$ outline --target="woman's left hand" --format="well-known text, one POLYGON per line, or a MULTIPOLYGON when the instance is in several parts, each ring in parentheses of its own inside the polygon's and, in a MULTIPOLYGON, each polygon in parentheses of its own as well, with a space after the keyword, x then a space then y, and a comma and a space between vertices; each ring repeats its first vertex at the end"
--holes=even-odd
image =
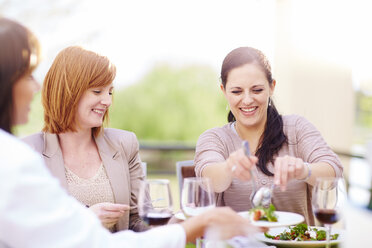
POLYGON ((288 182, 293 179, 297 179, 301 180, 305 179, 308 174, 308 168, 304 163, 302 159, 286 155, 287 156, 276 158, 274 165, 275 168, 274 173, 274 182, 276 185, 280 185, 282 191, 284 191, 288 182))
POLYGON ((107 228, 110 228, 116 224, 120 218, 124 215, 125 211, 130 211, 130 206, 125 204, 121 204, 108 202, 101 202, 103 203, 98 203, 93 205, 88 208, 95 213, 100 220, 103 226, 107 228))

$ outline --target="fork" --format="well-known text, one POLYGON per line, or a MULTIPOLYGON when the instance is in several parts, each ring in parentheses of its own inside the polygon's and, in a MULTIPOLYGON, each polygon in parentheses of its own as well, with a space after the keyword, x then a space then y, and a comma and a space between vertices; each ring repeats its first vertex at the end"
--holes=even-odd
MULTIPOLYGON (((253 206, 256 207, 260 206, 267 207, 270 205, 274 187, 275 187, 275 184, 273 184, 269 187, 265 186, 261 187, 257 190, 256 180, 257 176, 254 170, 252 169, 250 170, 252 185, 252 192, 250 196, 250 199, 253 206)), ((247 157, 250 156, 250 152, 249 145, 248 141, 243 141, 242 145, 244 150, 244 152, 247 157)))

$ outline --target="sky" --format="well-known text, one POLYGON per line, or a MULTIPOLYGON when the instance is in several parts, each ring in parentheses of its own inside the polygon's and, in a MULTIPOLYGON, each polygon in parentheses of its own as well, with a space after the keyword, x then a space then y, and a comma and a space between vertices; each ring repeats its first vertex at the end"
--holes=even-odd
POLYGON ((275 67, 275 49, 282 49, 275 46, 275 40, 284 35, 292 36, 293 46, 333 63, 349 64, 353 71, 355 89, 364 88, 372 92, 372 64, 369 60, 372 56, 372 34, 369 30, 372 24, 372 17, 369 12, 372 6, 368 1, 354 0, 219 0, 104 0, 0 0, 0 14, 15 19, 29 27, 40 39, 43 49, 44 59, 35 74, 41 82, 54 58, 60 50, 71 45, 80 45, 106 56, 117 66, 117 77, 114 83, 120 88, 137 82, 157 64, 167 63, 176 66, 195 64, 210 65, 218 74, 223 59, 228 52, 239 46, 252 46, 263 51, 275 67), (289 34, 277 29, 276 16, 277 6, 284 2, 291 3, 290 17, 292 21, 289 34))
POLYGON ((18 20, 30 28, 39 38, 43 47, 44 61, 39 67, 36 76, 42 79, 58 51, 70 45, 80 45, 106 56, 117 66, 117 77, 114 84, 119 87, 126 86, 136 82, 156 64, 168 63, 174 66, 180 66, 193 64, 210 65, 218 74, 224 56, 233 49, 240 46, 252 46, 260 49, 269 57, 273 57, 273 50, 275 7, 275 0, 234 0, 230 1, 210 0, 160 0, 154 1, 138 0, 134 1, 98 0, 0 0, 0 10, 3 15, 18 20))

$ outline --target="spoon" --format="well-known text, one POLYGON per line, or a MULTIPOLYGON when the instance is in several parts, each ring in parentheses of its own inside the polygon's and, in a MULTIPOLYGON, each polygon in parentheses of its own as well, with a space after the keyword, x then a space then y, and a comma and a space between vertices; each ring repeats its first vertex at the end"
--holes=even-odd
POLYGON ((271 187, 266 187, 264 186, 259 189, 254 196, 252 200, 255 207, 260 206, 262 206, 266 208, 270 206, 273 193, 274 184, 272 184, 271 187))
MULTIPOLYGON (((254 170, 251 169, 250 171, 253 188, 252 191, 250 198, 253 206, 256 207, 260 206, 267 207, 270 205, 274 187, 275 187, 275 184, 272 184, 271 187, 267 187, 263 186, 257 190, 256 181, 256 176, 254 170)), ((246 156, 250 156, 250 151, 248 141, 243 141, 243 146, 244 152, 246 156)))

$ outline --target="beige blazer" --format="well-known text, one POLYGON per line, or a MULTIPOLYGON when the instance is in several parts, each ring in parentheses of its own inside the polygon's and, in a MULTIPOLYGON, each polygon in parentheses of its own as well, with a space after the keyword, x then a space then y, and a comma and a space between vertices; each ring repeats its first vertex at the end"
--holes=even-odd
MULTIPOLYGON (((139 146, 138 141, 134 133, 122 130, 107 128, 95 139, 99 153, 107 172, 112 188, 116 203, 126 204, 132 206, 137 206, 137 202, 140 183, 144 178, 139 155, 139 146)), ((46 164, 52 174, 60 180, 62 187, 68 191, 68 186, 66 178, 63 158, 57 135, 43 132, 39 132, 22 139, 37 151, 42 154, 46 164)), ((128 212, 121 218, 116 226, 118 230, 130 229, 136 231, 141 231, 149 229, 144 224, 139 217, 137 208, 135 208, 128 212)))

